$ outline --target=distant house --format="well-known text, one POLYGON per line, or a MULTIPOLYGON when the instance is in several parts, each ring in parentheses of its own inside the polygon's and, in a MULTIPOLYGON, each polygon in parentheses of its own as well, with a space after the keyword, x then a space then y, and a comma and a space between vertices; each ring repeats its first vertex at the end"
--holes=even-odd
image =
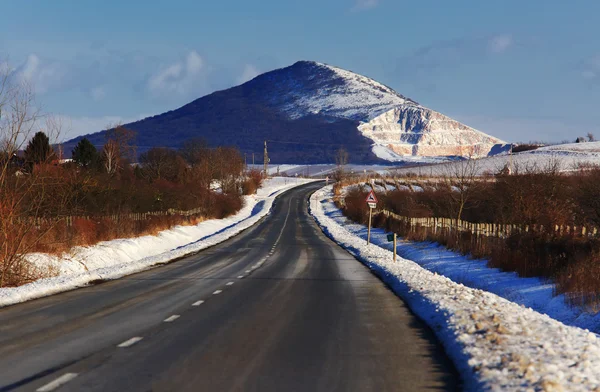
POLYGON ((575 142, 578 143, 583 143, 587 142, 587 139, 584 137, 578 137, 575 142))

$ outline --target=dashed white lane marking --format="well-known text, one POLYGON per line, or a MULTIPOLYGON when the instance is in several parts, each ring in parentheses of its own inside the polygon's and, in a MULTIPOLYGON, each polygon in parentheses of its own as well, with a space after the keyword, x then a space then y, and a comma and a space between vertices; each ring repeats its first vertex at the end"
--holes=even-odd
POLYGON ((245 277, 242 275, 236 277, 239 279, 243 279, 245 277))
POLYGON ((168 322, 169 323, 174 321, 180 317, 180 315, 173 315, 164 320, 164 322, 168 322))
POLYGON ((223 290, 215 290, 217 291, 213 292, 213 295, 217 295, 223 292, 221 291, 223 290))
POLYGON ((250 270, 246 270, 245 273, 247 274, 251 272, 250 270))
POLYGON ((76 373, 67 373, 47 384, 37 389, 36 391, 41 392, 47 392, 52 391, 77 377, 79 375, 76 373))
POLYGON ((229 282, 225 285, 230 286, 234 284, 234 282, 229 282))
POLYGON ((204 300, 200 300, 192 304, 192 306, 199 306, 204 303, 204 300))
POLYGON ((134 337, 130 339, 119 344, 117 347, 124 348, 129 347, 135 344, 143 339, 142 337, 134 337))

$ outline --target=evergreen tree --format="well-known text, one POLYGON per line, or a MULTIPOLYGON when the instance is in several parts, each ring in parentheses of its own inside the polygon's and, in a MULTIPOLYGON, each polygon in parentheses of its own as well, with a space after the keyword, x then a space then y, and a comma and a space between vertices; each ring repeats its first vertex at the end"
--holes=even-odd
POLYGON ((35 134, 28 144, 25 150, 25 159, 27 163, 31 164, 37 164, 41 163, 46 162, 54 158, 54 153, 52 148, 50 145, 48 136, 43 132, 40 131, 35 134))
POLYGON ((79 142, 75 147, 72 152, 72 157, 73 161, 77 163, 80 167, 88 168, 96 166, 99 160, 99 155, 97 150, 93 144, 86 138, 82 138, 79 142))

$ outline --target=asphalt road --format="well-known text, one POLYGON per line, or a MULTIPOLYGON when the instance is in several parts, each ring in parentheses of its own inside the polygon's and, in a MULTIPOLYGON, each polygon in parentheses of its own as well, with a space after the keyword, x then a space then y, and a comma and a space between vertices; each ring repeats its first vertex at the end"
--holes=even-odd
POLYGON ((456 390, 460 385, 455 371, 433 335, 390 290, 349 254, 323 235, 307 211, 307 196, 319 186, 312 184, 288 192, 277 199, 272 214, 258 225, 219 245, 165 266, 117 280, 6 308, 0 310, 0 391, 26 390, 97 391, 384 391, 456 390))

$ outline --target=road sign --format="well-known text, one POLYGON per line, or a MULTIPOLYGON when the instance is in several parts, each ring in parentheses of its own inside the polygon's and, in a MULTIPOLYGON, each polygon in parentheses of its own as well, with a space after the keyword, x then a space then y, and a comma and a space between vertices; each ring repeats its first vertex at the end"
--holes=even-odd
POLYGON ((393 242, 394 240, 394 235, 393 233, 391 234, 387 234, 387 241, 389 242, 393 242))
POLYGON ((377 207, 377 204, 375 203, 369 202, 368 205, 370 209, 373 209, 377 207))
POLYGON ((375 203, 375 205, 378 201, 373 190, 372 189, 366 199, 366 202, 369 203, 375 203))

